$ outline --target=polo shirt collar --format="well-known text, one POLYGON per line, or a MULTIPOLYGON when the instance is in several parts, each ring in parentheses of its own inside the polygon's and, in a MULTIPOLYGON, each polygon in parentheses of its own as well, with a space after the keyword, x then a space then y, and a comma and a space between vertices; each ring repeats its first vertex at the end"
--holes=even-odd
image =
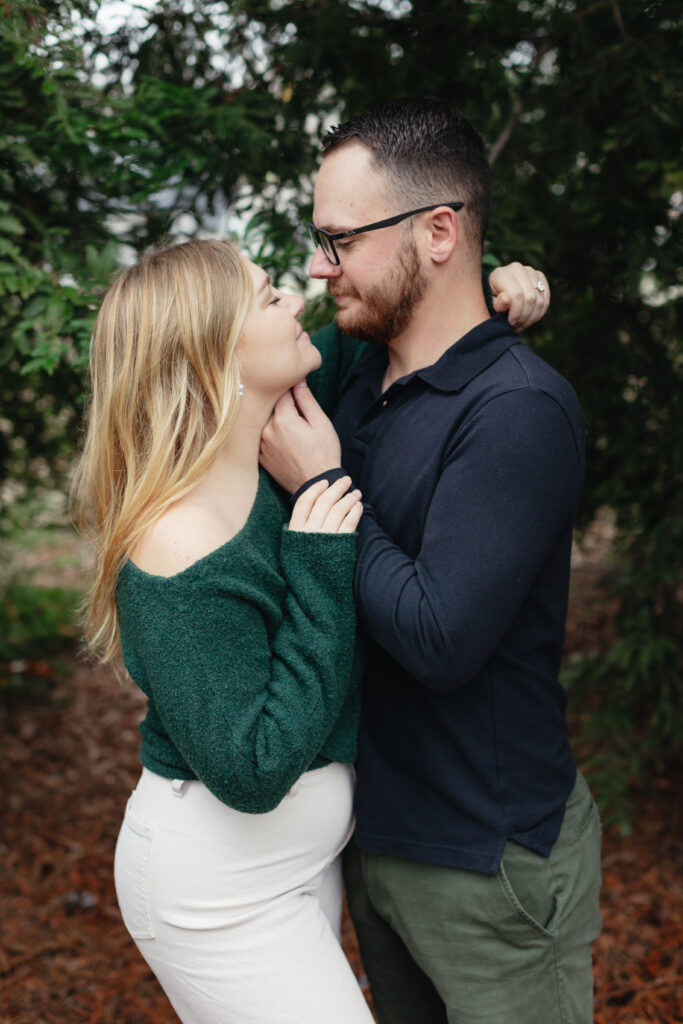
MULTIPOLYGON (((472 329, 446 350, 435 363, 412 372, 394 383, 404 385, 417 376, 431 387, 444 392, 459 391, 495 361, 512 346, 520 343, 520 339, 509 324, 505 313, 495 315, 472 329)), ((372 346, 367 355, 358 361, 352 371, 352 376, 364 375, 368 381, 375 377, 381 381, 388 359, 386 347, 372 346)))
POLYGON ((509 327, 506 314, 496 314, 471 330, 450 347, 434 364, 416 371, 416 375, 432 387, 445 392, 460 390, 495 361, 512 346, 520 342, 519 336, 509 327))

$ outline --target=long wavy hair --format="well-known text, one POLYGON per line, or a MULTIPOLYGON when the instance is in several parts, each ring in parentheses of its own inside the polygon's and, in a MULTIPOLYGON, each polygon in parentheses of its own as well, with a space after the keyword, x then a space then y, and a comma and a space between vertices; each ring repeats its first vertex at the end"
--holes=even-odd
POLYGON ((232 243, 218 240, 195 240, 149 251, 139 262, 120 273, 105 293, 93 330, 90 351, 90 387, 84 443, 72 490, 72 513, 77 528, 93 545, 95 556, 94 578, 83 608, 84 636, 90 651, 104 664, 121 654, 116 599, 117 576, 145 529, 172 503, 190 491, 203 477, 232 429, 239 401, 239 370, 236 350, 253 290, 245 261, 232 243))

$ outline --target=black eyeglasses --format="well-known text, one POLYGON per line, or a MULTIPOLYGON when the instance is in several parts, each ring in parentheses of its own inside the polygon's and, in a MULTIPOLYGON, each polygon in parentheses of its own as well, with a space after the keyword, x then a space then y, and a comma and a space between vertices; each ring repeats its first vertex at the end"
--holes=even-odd
POLYGON ((394 225, 414 215, 436 209, 440 206, 445 206, 457 211, 463 208, 464 202, 452 202, 431 205, 409 211, 377 222, 353 229, 336 233, 330 233, 317 227, 312 223, 306 224, 316 247, 320 246, 325 256, 332 265, 337 266, 341 263, 334 245, 334 241, 394 225))

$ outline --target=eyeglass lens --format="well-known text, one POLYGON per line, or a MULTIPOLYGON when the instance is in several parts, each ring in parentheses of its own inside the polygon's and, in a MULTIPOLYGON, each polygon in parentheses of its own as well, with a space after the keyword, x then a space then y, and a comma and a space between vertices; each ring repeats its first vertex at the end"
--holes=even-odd
POLYGON ((338 258, 332 243, 325 234, 319 231, 312 225, 307 225, 309 233, 315 246, 320 246, 324 254, 329 261, 336 265, 338 264, 338 258))
POLYGON ((318 237, 323 252, 327 258, 336 263, 336 253, 330 240, 323 234, 319 234, 318 237))

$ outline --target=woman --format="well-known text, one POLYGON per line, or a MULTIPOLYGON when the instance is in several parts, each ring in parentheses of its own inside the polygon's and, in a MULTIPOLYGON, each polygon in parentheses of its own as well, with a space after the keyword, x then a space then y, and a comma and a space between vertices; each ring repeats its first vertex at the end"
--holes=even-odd
POLYGON ((259 465, 260 434, 280 396, 320 364, 320 356, 297 321, 303 302, 274 289, 266 274, 225 241, 192 241, 153 252, 120 275, 104 296, 90 347, 92 392, 86 441, 77 477, 78 521, 96 548, 96 578, 90 597, 85 631, 91 647, 105 663, 121 653, 127 670, 149 699, 141 743, 142 776, 127 805, 115 856, 115 881, 124 923, 185 1024, 321 1024, 370 1024, 372 1018, 339 944, 341 889, 338 856, 352 829, 352 776, 359 698, 352 583, 356 526, 362 511, 359 492, 346 493, 350 480, 310 487, 289 513, 259 465))

